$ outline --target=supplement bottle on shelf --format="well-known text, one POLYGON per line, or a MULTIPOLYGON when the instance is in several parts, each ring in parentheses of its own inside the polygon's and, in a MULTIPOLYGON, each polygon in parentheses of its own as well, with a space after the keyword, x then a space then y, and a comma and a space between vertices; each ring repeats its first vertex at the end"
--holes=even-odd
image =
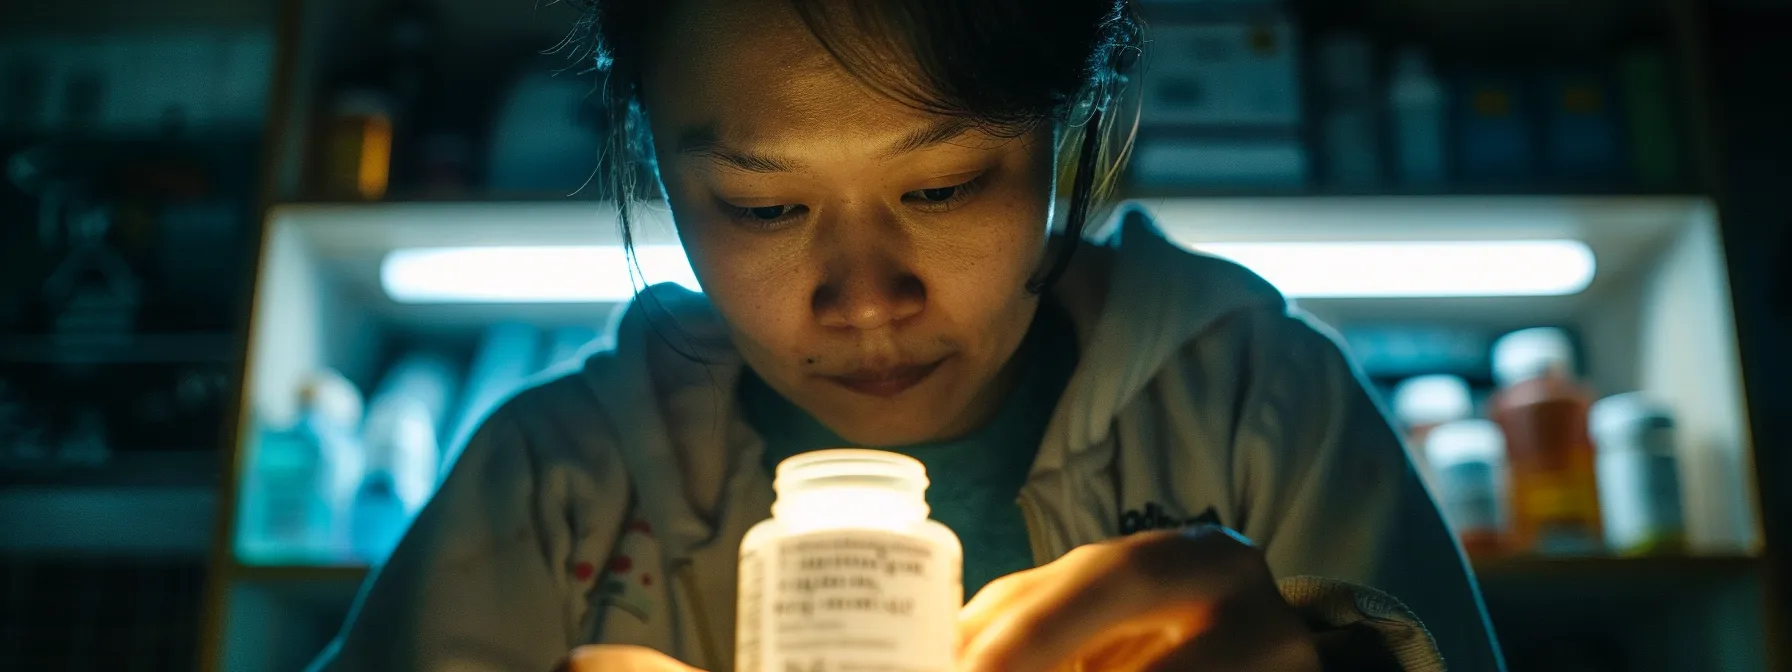
POLYGON ((1496 423, 1479 419, 1464 419, 1437 426, 1427 434, 1423 452, 1428 453, 1432 474, 1433 491, 1448 523, 1468 556, 1479 559, 1497 556, 1501 551, 1508 518, 1506 450, 1503 436, 1496 423))
POLYGON ((339 373, 327 369, 309 373, 298 388, 298 416, 289 427, 261 429, 250 446, 236 541, 239 557, 252 564, 273 564, 331 562, 349 559, 347 517, 356 485, 364 472, 364 456, 358 436, 364 405, 358 389, 339 373))
POLYGON ((1506 334, 1495 344, 1493 358, 1495 379, 1500 388, 1489 402, 1490 414, 1505 435, 1509 465, 1511 520, 1508 549, 1514 552, 1553 555, 1596 554, 1603 545, 1594 449, 1587 427, 1591 394, 1573 378, 1574 358, 1567 335, 1557 328, 1534 328, 1506 334))
POLYGON ((1468 383, 1460 377, 1446 374, 1432 374, 1412 377, 1403 381, 1394 388, 1392 404, 1395 416, 1403 427, 1409 450, 1418 471, 1428 482, 1434 484, 1435 468, 1428 464, 1427 436, 1433 429, 1447 423, 1467 418, 1473 413, 1473 404, 1468 383))
POLYGON ((1686 541, 1674 436, 1675 418, 1669 409, 1636 391, 1604 398, 1591 406, 1590 421, 1598 452, 1597 469, 1605 538, 1610 550, 1623 555, 1682 552, 1686 541))
POLYGON ((901 670, 907 672, 945 672, 953 667, 956 615, 962 604, 962 547, 952 531, 930 518, 924 496, 928 482, 923 464, 906 456, 874 450, 841 449, 809 452, 785 460, 777 466, 772 517, 751 529, 741 544, 736 662, 739 672, 782 672, 786 670, 901 670))

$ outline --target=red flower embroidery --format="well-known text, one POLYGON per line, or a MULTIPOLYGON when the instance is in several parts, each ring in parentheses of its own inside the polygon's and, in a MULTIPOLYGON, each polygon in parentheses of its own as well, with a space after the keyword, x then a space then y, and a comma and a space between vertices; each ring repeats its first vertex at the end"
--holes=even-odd
POLYGON ((613 574, 624 574, 628 572, 632 569, 632 559, 626 555, 617 555, 612 558, 608 564, 607 571, 613 574))
POLYGON ((574 570, 574 575, 577 580, 581 582, 590 580, 595 572, 593 564, 589 562, 580 562, 575 565, 574 570))

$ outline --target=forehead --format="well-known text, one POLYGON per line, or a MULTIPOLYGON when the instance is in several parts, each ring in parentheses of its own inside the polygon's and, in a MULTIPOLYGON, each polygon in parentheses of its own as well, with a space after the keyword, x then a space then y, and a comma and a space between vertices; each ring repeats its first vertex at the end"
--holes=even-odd
POLYGON ((644 95, 657 137, 694 127, 710 128, 720 137, 766 143, 814 143, 817 135, 837 140, 902 134, 939 118, 877 93, 846 71, 810 31, 787 0, 678 0, 669 13, 644 70, 644 95))

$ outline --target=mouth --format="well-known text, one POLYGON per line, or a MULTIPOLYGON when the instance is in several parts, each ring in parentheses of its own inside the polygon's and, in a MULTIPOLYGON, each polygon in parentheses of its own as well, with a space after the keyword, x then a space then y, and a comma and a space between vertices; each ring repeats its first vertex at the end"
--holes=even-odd
POLYGON ((882 398, 894 397, 918 385, 926 379, 947 360, 941 359, 931 363, 874 369, 865 369, 842 375, 823 376, 828 380, 855 392, 882 398))

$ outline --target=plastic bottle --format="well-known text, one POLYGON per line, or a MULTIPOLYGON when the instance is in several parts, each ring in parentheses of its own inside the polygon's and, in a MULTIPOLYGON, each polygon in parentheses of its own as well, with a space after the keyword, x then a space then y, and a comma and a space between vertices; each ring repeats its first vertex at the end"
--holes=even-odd
POLYGON ((841 449, 810 452, 787 459, 777 467, 772 518, 751 528, 741 544, 736 665, 742 671, 839 669, 945 671, 953 667, 956 615, 962 604, 962 548, 954 533, 929 517, 924 495, 928 484, 923 464, 909 457, 880 451, 841 449))
POLYGON ((1390 78, 1389 91, 1390 118, 1393 124, 1391 131, 1395 147, 1395 172, 1402 184, 1410 186, 1437 186, 1445 181, 1445 159, 1447 94, 1444 87, 1434 74, 1424 54, 1416 49, 1408 49, 1401 52, 1395 61, 1390 78))
POLYGON ((1538 328, 1516 331, 1501 338, 1494 346, 1494 376, 1500 388, 1491 401, 1492 416, 1505 434, 1510 472, 1512 517, 1508 549, 1518 552, 1561 555, 1595 553, 1603 546, 1594 450, 1587 425, 1591 395, 1573 379, 1574 357, 1567 335, 1557 328, 1538 328))
POLYGON ((1432 374, 1408 378, 1395 387, 1392 397, 1395 416, 1404 426, 1408 445, 1418 471, 1429 480, 1436 474, 1428 463, 1427 436, 1435 428, 1446 423, 1467 418, 1472 414, 1473 408, 1469 386, 1461 377, 1445 374, 1432 374))
POLYGON ((347 523, 353 495, 364 472, 364 456, 357 436, 363 405, 358 389, 334 371, 322 370, 307 377, 300 387, 300 416, 294 427, 262 432, 252 454, 244 491, 244 503, 238 536, 238 554, 247 561, 261 563, 304 562, 345 559, 349 546, 347 523))
POLYGON ((524 386, 541 367, 542 334, 538 328, 520 323, 500 323, 490 327, 470 367, 463 391, 463 396, 448 443, 444 444, 440 473, 445 478, 472 435, 490 413, 524 386))
POLYGON ((436 437, 434 416, 425 402, 409 395, 395 394, 378 398, 368 416, 364 438, 368 455, 368 467, 355 495, 352 529, 353 548, 358 559, 379 563, 387 556, 434 491, 437 482, 439 449, 436 437))
POLYGON ((447 424, 450 409, 455 403, 457 365, 443 354, 425 350, 406 353, 387 371, 371 401, 362 437, 367 456, 366 472, 354 495, 351 516, 351 545, 356 559, 374 564, 384 560, 434 491, 440 476, 441 447, 438 436, 451 429, 447 424))
POLYGON ((1607 397, 1593 404, 1589 418, 1598 453, 1597 469, 1606 545, 1616 553, 1628 555, 1684 551, 1685 532, 1674 437, 1675 425, 1671 410, 1639 393, 1633 392, 1607 397))
POLYGON ((435 436, 444 436, 456 429, 451 423, 454 419, 452 415, 460 402, 456 395, 460 387, 461 364, 442 352, 426 349, 410 351, 397 359, 384 375, 371 398, 370 409, 380 406, 383 399, 396 396, 408 397, 422 403, 432 421, 435 436))
POLYGON ((1490 557, 1500 553, 1508 519, 1506 447, 1503 435, 1496 423, 1478 419, 1465 419, 1442 424, 1429 432, 1424 445, 1434 474, 1434 491, 1446 519, 1470 556, 1480 558, 1490 557))

